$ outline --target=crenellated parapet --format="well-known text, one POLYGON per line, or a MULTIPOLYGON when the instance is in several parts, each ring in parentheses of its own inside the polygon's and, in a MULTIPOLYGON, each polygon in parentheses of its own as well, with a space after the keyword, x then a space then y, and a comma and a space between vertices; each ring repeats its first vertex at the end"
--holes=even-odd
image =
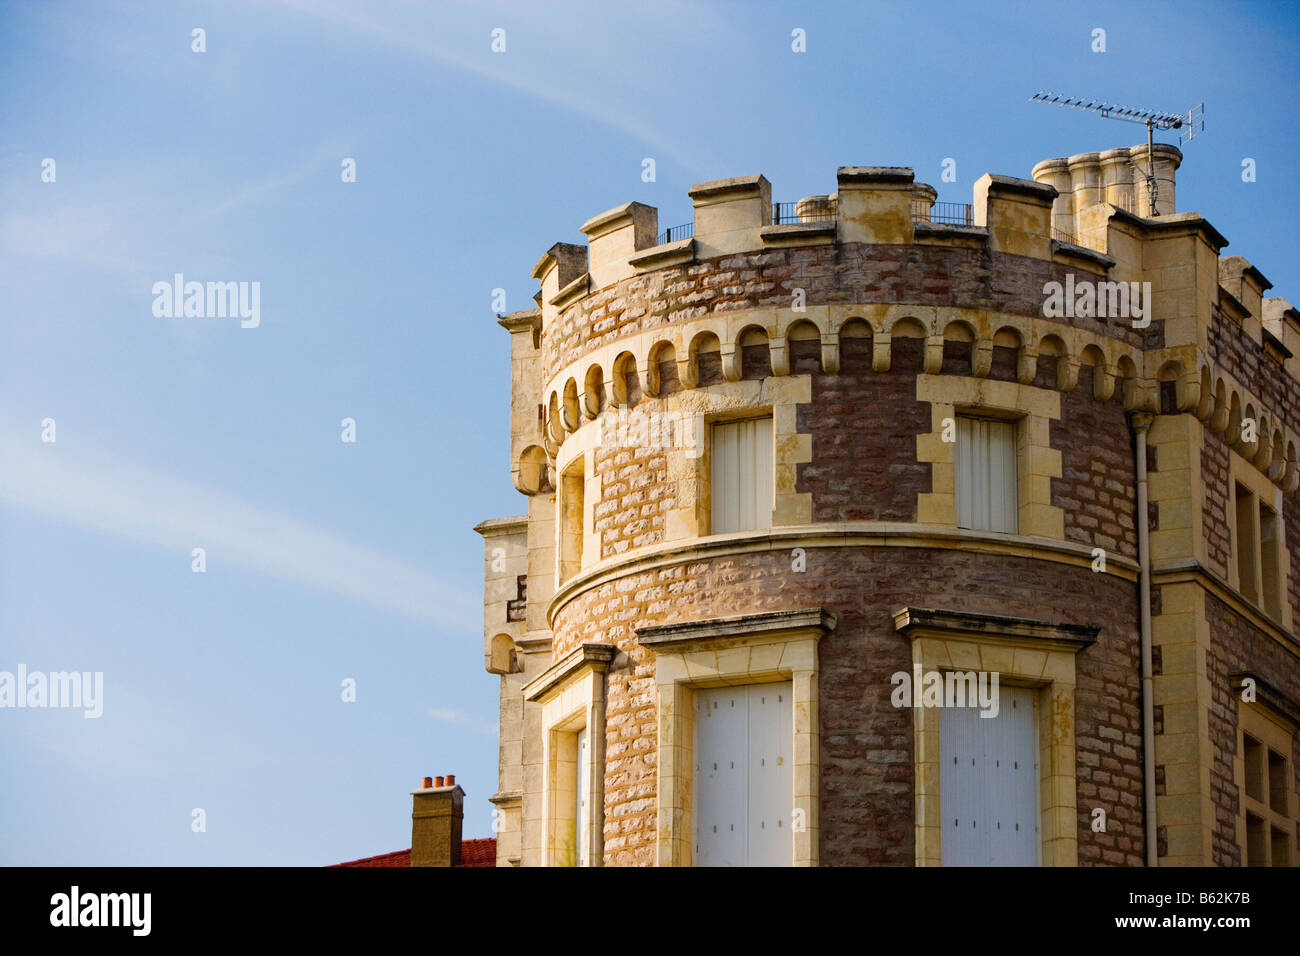
POLYGON ((1202 216, 1174 210, 1174 173, 1182 156, 1173 146, 1156 146, 1157 217, 1147 217, 1146 145, 1043 161, 1031 181, 987 174, 976 182, 970 205, 936 204, 936 191, 903 167, 841 167, 836 192, 774 205, 770 183, 760 174, 699 184, 690 190, 694 214, 690 227, 659 231, 658 210, 634 201, 584 222, 587 245, 557 244, 538 260, 539 308, 504 321, 528 324, 517 357, 531 364, 535 400, 517 401, 512 456, 519 490, 549 490, 559 446, 608 407, 623 408, 670 388, 697 389, 728 382, 745 379, 745 352, 762 347, 771 377, 791 375, 793 353, 815 342, 817 374, 837 372, 844 336, 870 339, 874 369, 888 371, 894 338, 921 338, 924 373, 1000 377, 1069 392, 1085 365, 1097 397, 1120 394, 1127 409, 1159 413, 1192 412, 1291 493, 1300 485, 1295 454, 1300 426, 1300 320, 1287 300, 1262 298, 1270 283, 1242 257, 1219 257, 1226 241, 1202 216), (1087 285, 1096 291, 1087 304, 1078 299, 1087 285), (944 356, 968 353, 963 365, 944 356))

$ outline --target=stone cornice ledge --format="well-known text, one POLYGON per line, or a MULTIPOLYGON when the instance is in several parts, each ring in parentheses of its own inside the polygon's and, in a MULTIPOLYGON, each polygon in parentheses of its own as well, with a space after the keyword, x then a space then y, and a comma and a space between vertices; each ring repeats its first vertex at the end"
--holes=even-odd
POLYGON ((1062 256, 1084 261, 1102 267, 1105 271, 1109 271, 1116 264, 1116 260, 1106 254, 1082 245, 1062 241, 1053 238, 1050 242, 1050 248, 1053 256, 1062 256))
POLYGON ((637 271, 642 271, 687 263, 695 259, 694 238, 688 237, 669 242, 638 252, 629 257, 628 261, 637 271))
POLYGON ((797 631, 816 632, 817 639, 835 629, 837 622, 835 615, 822 608, 758 613, 731 617, 633 628, 638 644, 655 649, 673 648, 705 641, 738 637, 770 636, 797 631))
POLYGON ((1251 625, 1273 637, 1288 652, 1294 657, 1300 658, 1300 645, 1295 634, 1286 630, 1281 624, 1256 607, 1246 602, 1232 586, 1214 571, 1193 557, 1154 563, 1152 569, 1153 584, 1160 585, 1195 580, 1231 610, 1248 621, 1251 625))
POLYGON ((584 643, 522 688, 524 699, 533 702, 540 700, 558 687, 570 680, 587 667, 596 672, 603 672, 618 652, 616 646, 608 644, 584 643))
POLYGON ((1070 645, 1077 650, 1095 643, 1100 630, 1099 626, 1067 624, 1055 624, 1030 619, 903 606, 893 613, 896 630, 911 638, 937 631, 961 635, 1028 639, 1037 642, 1070 645))
MULTIPOLYGON (((1092 565, 1092 549, 1078 543, 1048 538, 980 532, 945 526, 897 522, 862 522, 827 522, 779 527, 763 531, 689 538, 651 546, 603 560, 569 579, 554 592, 546 614, 547 628, 553 627, 556 613, 576 595, 588 589, 637 571, 691 559, 807 547, 937 547, 978 553, 1012 555, 1084 567, 1092 565)), ((1137 582, 1138 563, 1120 554, 1109 554, 1105 575, 1137 582)))
POLYGON ((760 228, 760 237, 765 245, 780 244, 820 238, 832 241, 836 235, 837 223, 834 219, 803 222, 764 226, 760 228))
POLYGON ((1239 671, 1228 676, 1233 691, 1239 694, 1243 688, 1244 680, 1248 678, 1254 681, 1257 702, 1286 720, 1294 727, 1300 728, 1300 703, 1267 682, 1256 673, 1251 671, 1239 671))
POLYGON ((554 307, 561 308, 573 301, 587 294, 590 290, 590 275, 587 271, 556 292, 558 293, 547 303, 554 307))

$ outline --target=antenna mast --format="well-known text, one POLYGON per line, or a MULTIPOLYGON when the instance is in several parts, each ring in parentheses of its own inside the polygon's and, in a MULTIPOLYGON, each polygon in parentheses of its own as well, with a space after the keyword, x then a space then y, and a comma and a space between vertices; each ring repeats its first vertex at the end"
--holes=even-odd
POLYGON ((1185 144, 1204 131, 1204 103, 1194 106, 1185 114, 1176 114, 1060 95, 1046 91, 1039 91, 1030 97, 1030 101, 1039 101, 1097 113, 1106 118, 1122 120, 1145 125, 1147 129, 1148 147, 1148 167, 1144 175, 1148 186, 1150 216, 1154 218, 1158 215, 1156 207, 1158 186, 1154 173, 1153 134, 1155 129, 1168 130, 1175 129, 1184 130, 1179 137, 1179 145, 1185 144))

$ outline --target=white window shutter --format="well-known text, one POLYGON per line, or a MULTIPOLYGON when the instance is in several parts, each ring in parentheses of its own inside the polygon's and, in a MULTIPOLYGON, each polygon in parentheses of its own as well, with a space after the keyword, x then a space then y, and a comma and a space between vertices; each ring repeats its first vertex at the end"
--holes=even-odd
POLYGON ((697 866, 790 866, 793 861, 793 717, 792 682, 771 683, 695 690, 695 717, 693 801, 693 863, 697 866))
POLYGON ((715 424, 711 431, 711 533, 717 534, 770 528, 774 500, 773 435, 771 418, 715 424))
POLYGON ((1016 429, 1014 423, 964 417, 958 418, 956 483, 958 527, 1012 533, 1017 531, 1018 521, 1016 429))
POLYGON ((1040 864, 1039 795, 1040 784, 1034 690, 1004 686, 999 687, 999 712, 995 718, 981 717, 978 707, 943 707, 940 716, 940 814, 942 825, 942 865, 947 866, 1035 866, 1040 864))

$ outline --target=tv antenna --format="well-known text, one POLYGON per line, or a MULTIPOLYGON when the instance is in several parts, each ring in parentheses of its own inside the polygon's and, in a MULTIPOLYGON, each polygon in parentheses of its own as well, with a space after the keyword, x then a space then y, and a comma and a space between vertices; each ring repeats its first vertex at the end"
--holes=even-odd
POLYGON ((1147 129, 1148 147, 1148 167, 1144 175, 1148 186, 1150 216, 1156 218, 1157 184, 1154 172, 1153 134, 1155 129, 1167 130, 1180 129, 1179 144, 1183 145, 1204 132, 1204 103, 1194 106, 1185 114, 1176 114, 1061 95, 1045 91, 1039 91, 1030 97, 1030 101, 1038 101, 1097 113, 1106 118, 1116 119, 1145 125, 1147 129))

